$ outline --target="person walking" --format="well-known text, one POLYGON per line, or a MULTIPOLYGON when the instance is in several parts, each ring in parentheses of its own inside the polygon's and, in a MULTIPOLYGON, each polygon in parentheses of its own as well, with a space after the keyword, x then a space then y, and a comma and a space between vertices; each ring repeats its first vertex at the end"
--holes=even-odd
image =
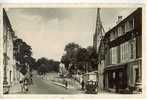
POLYGON ((81 85, 81 89, 84 90, 84 84, 85 86, 84 80, 82 80, 81 85))
POLYGON ((24 76, 21 72, 19 75, 19 81, 21 88, 21 92, 25 91, 24 90, 23 82, 24 80, 24 76))
POLYGON ((24 79, 24 87, 25 93, 29 91, 28 85, 30 84, 28 84, 29 80, 27 77, 24 79))
POLYGON ((68 83, 66 79, 65 82, 65 88, 68 89, 68 83))

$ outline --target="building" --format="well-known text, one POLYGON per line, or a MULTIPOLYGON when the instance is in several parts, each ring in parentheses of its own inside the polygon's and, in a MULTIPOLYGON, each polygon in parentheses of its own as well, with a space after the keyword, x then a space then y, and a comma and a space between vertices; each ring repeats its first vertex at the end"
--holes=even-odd
POLYGON ((100 16, 100 8, 98 8, 97 11, 96 26, 95 33, 93 37, 93 46, 96 50, 98 54, 98 49, 100 45, 100 42, 102 38, 103 37, 105 32, 104 33, 104 28, 103 28, 100 16))
POLYGON ((100 64, 102 61, 104 69, 103 73, 104 77, 103 81, 104 89, 114 92, 118 92, 123 93, 126 91, 130 92, 136 89, 137 84, 142 84, 142 8, 139 8, 136 10, 127 17, 125 19, 121 20, 122 17, 119 17, 120 21, 118 21, 116 26, 115 26, 107 32, 106 31, 105 35, 102 40, 102 46, 99 47, 103 49, 101 50, 104 52, 100 52, 101 58, 102 59, 99 59, 100 64))
POLYGON ((11 26, 10 22, 6 13, 4 9, 3 10, 3 66, 4 70, 3 74, 4 72, 3 76, 4 74, 3 83, 3 91, 4 93, 8 93, 9 92, 9 88, 13 85, 14 81, 16 81, 16 67, 14 58, 13 53, 14 52, 13 49, 13 44, 14 32, 11 26))
POLYGON ((98 77, 97 75, 98 80, 97 78, 98 84, 98 86, 99 90, 103 90, 103 79, 104 75, 103 77, 104 67, 104 59, 102 59, 102 54, 105 54, 103 52, 103 48, 102 48, 104 44, 103 45, 103 41, 102 41, 105 34, 105 32, 101 21, 100 14, 100 10, 102 9, 98 8, 97 10, 96 27, 95 33, 93 39, 93 46, 95 49, 98 55, 98 60, 99 58, 98 63, 98 75, 97 73, 98 77))

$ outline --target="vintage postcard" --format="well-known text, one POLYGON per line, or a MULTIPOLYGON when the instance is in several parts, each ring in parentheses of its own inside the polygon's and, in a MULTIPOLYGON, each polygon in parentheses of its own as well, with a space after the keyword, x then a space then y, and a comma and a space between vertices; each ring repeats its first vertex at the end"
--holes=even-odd
POLYGON ((143 18, 144 7, 141 5, 131 5, 125 6, 109 5, 103 6, 99 5, 91 6, 52 6, 48 5, 44 6, 37 6, 29 5, 25 6, 13 5, 1 5, 1 20, 2 26, 1 30, 2 34, 2 44, 3 50, 2 55, 3 61, 2 59, 3 66, 1 71, 2 75, 2 92, 3 96, 25 96, 29 95, 38 96, 38 94, 53 96, 73 96, 71 95, 86 97, 91 95, 99 97, 100 95, 119 96, 143 96, 145 90, 143 81, 144 77, 143 68, 144 70, 142 55, 142 47, 143 39, 142 41, 143 29, 143 18))

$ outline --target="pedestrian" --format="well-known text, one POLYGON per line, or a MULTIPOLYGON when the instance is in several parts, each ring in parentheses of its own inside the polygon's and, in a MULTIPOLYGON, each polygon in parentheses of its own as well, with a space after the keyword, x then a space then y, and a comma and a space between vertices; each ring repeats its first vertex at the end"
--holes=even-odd
POLYGON ((33 80, 31 76, 31 83, 33 86, 33 80))
POLYGON ((23 86, 24 76, 21 72, 20 74, 19 78, 19 82, 21 87, 21 92, 23 92, 24 88, 23 86))
POLYGON ((23 92, 23 80, 21 78, 19 82, 21 87, 21 92, 23 92))
POLYGON ((29 80, 30 79, 26 78, 24 80, 24 88, 25 92, 28 92, 29 91, 28 84, 29 80))
POLYGON ((68 87, 68 83, 66 79, 65 81, 65 87, 67 90, 68 87))
POLYGON ((33 78, 32 80, 33 76, 31 72, 30 75, 30 84, 33 84, 33 78))
POLYGON ((81 89, 84 90, 84 84, 85 86, 84 80, 82 80, 81 85, 81 89))

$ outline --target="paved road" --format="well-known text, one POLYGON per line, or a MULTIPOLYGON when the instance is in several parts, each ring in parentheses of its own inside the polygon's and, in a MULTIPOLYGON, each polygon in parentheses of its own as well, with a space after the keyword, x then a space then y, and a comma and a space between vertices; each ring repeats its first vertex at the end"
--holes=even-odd
POLYGON ((82 94, 82 92, 78 90, 74 89, 67 89, 61 86, 59 86, 55 84, 51 81, 47 81, 42 79, 38 77, 34 77, 33 79, 33 83, 35 83, 29 87, 29 92, 26 94, 82 94))

